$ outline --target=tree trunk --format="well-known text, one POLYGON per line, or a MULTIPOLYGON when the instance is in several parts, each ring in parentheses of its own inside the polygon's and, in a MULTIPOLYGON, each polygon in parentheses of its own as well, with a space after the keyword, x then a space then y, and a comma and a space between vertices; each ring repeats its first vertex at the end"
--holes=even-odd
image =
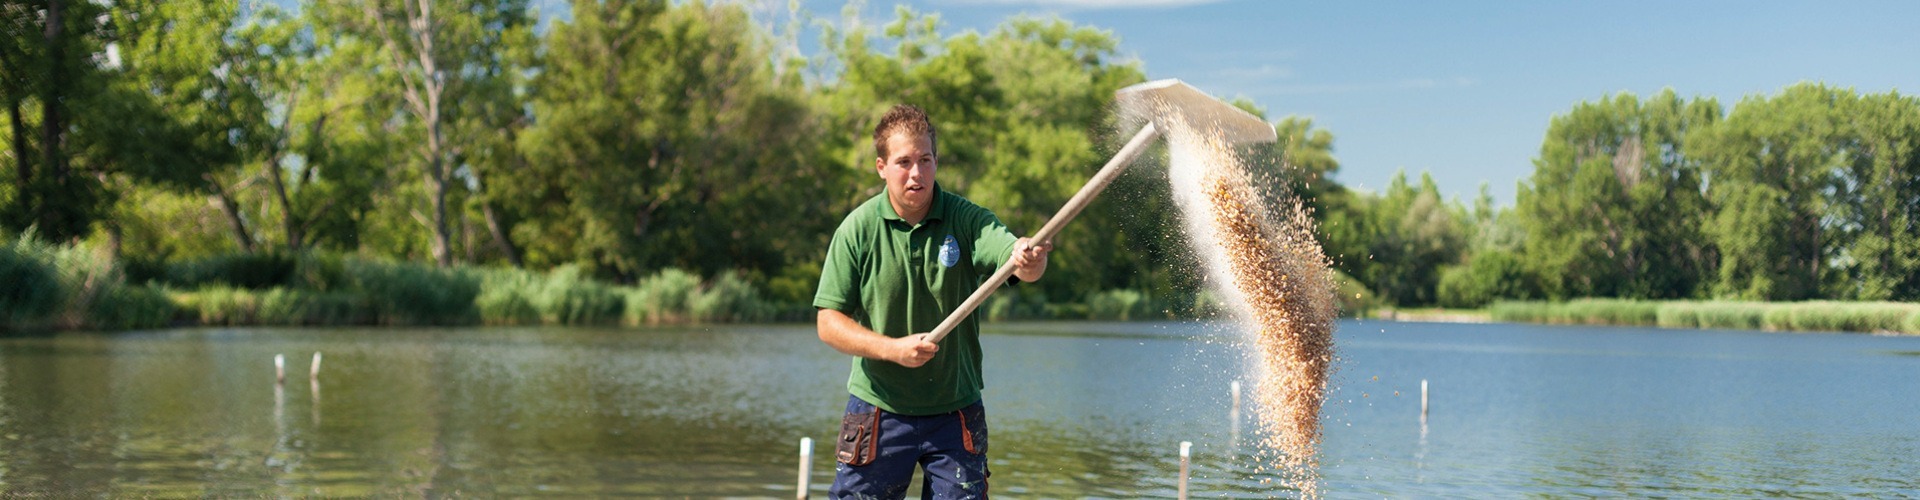
POLYGON ((252 239, 247 229, 239 208, 230 196, 215 182, 212 197, 213 204, 220 209, 227 219, 238 244, 244 253, 253 253, 255 249, 252 239))
MULTIPOLYGON (((16 88, 4 78, 0 78, 0 85, 6 85, 5 91, 0 91, 0 97, 7 100, 9 127, 9 140, 17 171, 16 179, 19 195, 24 196, 26 192, 26 187, 32 176, 32 170, 27 151, 27 137, 23 130, 24 120, 21 107, 22 103, 21 95, 25 92, 23 88, 16 88)), ((5 51, 0 51, 0 75, 10 75, 19 70, 19 64, 10 58, 5 51)))
MULTIPOLYGON (((487 191, 487 183, 483 173, 484 169, 474 169, 473 173, 476 193, 480 200, 484 218, 494 243, 505 256, 511 265, 517 268, 525 268, 520 251, 511 239, 511 232, 487 191)), ((504 130, 507 144, 517 143, 517 123, 508 125, 504 130)), ((514 154, 515 164, 524 169, 525 158, 517 150, 514 154)))
POLYGON ((282 226, 285 233, 287 249, 291 251, 299 251, 304 245, 303 226, 291 203, 281 177, 283 174, 277 157, 275 160, 268 163, 269 172, 265 172, 270 180, 282 212, 282 226))
POLYGON ((304 246, 303 226, 290 200, 284 179, 285 173, 282 162, 289 147, 288 141, 292 119, 298 100, 298 87, 291 93, 286 105, 288 111, 279 128, 279 135, 276 139, 268 160, 263 167, 263 174, 269 182, 282 213, 281 220, 288 250, 297 251, 304 246))
POLYGON ((495 243, 503 253, 512 266, 519 268, 525 268, 518 248, 511 240, 509 232, 506 228, 494 205, 491 201, 481 203, 486 223, 495 243))
POLYGON ((47 3, 44 33, 48 53, 47 58, 49 73, 42 99, 43 111, 42 118, 42 165, 56 183, 63 182, 66 176, 64 163, 60 161, 62 120, 59 104, 62 100, 58 93, 67 82, 60 69, 64 66, 64 50, 60 39, 63 31, 61 1, 55 0, 47 3))
POLYGON ((431 228, 432 232, 431 249, 439 266, 444 268, 452 265, 451 241, 447 219, 446 196, 452 175, 447 161, 445 140, 442 134, 440 104, 446 85, 434 55, 434 38, 436 26, 432 19, 431 2, 421 0, 416 9, 414 4, 402 1, 416 42, 414 47, 421 71, 420 78, 416 81, 403 78, 403 84, 409 85, 415 110, 426 127, 426 179, 432 210, 431 228))
POLYGON ((27 137, 23 130, 23 119, 20 101, 14 100, 10 97, 9 109, 10 131, 14 158, 16 162, 17 175, 16 179, 19 196, 24 197, 29 193, 28 186, 32 178, 33 171, 27 148, 27 137))
MULTIPOLYGON (((109 217, 103 220, 103 227, 107 236, 107 252, 115 262, 124 261, 123 246, 123 230, 116 218, 109 217)), ((109 182, 108 176, 105 172, 101 172, 97 174, 99 180, 104 186, 109 182)))
POLYGON ((430 131, 438 127, 430 124, 429 141, 432 152, 428 167, 430 171, 426 182, 432 207, 432 216, 431 227, 432 233, 431 250, 438 265, 443 268, 452 266, 451 240, 447 220, 446 199, 448 182, 446 176, 442 175, 443 161, 439 156, 438 140, 434 138, 435 132, 430 131))

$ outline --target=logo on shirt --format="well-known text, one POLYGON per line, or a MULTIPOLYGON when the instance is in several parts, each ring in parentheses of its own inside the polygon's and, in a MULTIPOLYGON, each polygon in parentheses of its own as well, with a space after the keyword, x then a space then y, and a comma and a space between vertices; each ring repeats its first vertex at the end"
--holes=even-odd
POLYGON ((960 255, 960 250, 956 239, 950 233, 946 237, 941 247, 939 255, 940 262, 946 267, 952 267, 958 263, 960 255))

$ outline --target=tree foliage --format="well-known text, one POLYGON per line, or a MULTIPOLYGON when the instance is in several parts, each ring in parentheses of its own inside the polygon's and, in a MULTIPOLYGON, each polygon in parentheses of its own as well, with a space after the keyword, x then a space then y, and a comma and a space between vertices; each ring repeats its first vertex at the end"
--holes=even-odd
POLYGON ((1682 101, 1667 90, 1643 103, 1628 93, 1580 105, 1552 121, 1532 178, 1521 186, 1517 209, 1526 232, 1524 258, 1543 278, 1550 294, 1560 297, 1678 298, 1920 300, 1915 274, 1920 243, 1913 221, 1920 204, 1919 101, 1896 93, 1866 95, 1822 84, 1798 84, 1772 96, 1749 96, 1725 113, 1713 100, 1682 101))
POLYGON ((1528 237, 1525 251, 1539 257, 1532 262, 1550 278, 1548 286, 1555 296, 1598 296, 1640 298, 1680 298, 1694 296, 1707 277, 1712 255, 1701 233, 1706 208, 1700 163, 1685 154, 1690 133, 1712 126, 1721 114, 1714 100, 1684 101, 1669 89, 1643 102, 1628 93, 1577 106, 1570 112, 1552 119, 1532 177, 1518 188, 1516 208, 1528 237))
POLYGON ((1920 203, 1920 158, 1915 155, 1920 142, 1920 101, 1895 94, 1860 96, 1853 91, 1813 83, 1792 86, 1776 97, 1747 97, 1693 152, 1711 167, 1707 195, 1717 209, 1707 229, 1722 254, 1715 291, 1718 295, 1751 299, 1792 300, 1819 298, 1920 300, 1915 280, 1917 240, 1913 218, 1920 203))
MULTIPOLYGON (((789 304, 808 300, 830 231, 851 208, 880 192, 870 134, 876 116, 896 102, 921 105, 939 126, 940 185, 992 209, 1019 234, 1037 230, 1134 131, 1120 130, 1110 106, 1115 90, 1145 80, 1144 63, 1122 57, 1114 33, 1054 18, 1015 17, 988 31, 946 32, 939 16, 901 8, 890 23, 825 22, 816 54, 800 54, 793 26, 779 35, 736 3, 574 0, 565 16, 537 12, 528 0, 362 0, 299 3, 21 0, 0 4, 0 228, 63 245, 92 237, 126 260, 152 266, 242 253, 323 250, 450 264, 556 268, 628 284, 673 268, 750 284, 789 304)), ((1920 300, 1920 101, 1897 93, 1873 94, 1804 83, 1724 109, 1713 99, 1616 94, 1580 104, 1552 119, 1513 208, 1494 207, 1485 187, 1471 206, 1441 197, 1437 179, 1400 174, 1380 193, 1340 186, 1333 133, 1302 117, 1278 117, 1278 142, 1242 151, 1274 199, 1298 199, 1312 212, 1334 265, 1394 305, 1476 306, 1501 298, 1566 297, 1920 300)), ((1047 281, 1020 291, 1026 308, 1036 301, 1191 307, 1201 276, 1175 235, 1178 225, 1158 152, 1149 154, 1060 236, 1047 281)), ((1261 115, 1257 102, 1235 104, 1261 115)))

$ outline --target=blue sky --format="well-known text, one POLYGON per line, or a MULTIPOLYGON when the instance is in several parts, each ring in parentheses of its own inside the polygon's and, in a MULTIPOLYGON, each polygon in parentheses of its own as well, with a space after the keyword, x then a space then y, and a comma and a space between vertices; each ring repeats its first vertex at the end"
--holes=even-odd
MULTIPOLYGON (((1141 61, 1149 78, 1180 78, 1218 96, 1250 98, 1266 108, 1270 118, 1299 114, 1333 133, 1342 169, 1335 179, 1351 187, 1379 192, 1396 171, 1431 172, 1445 193, 1469 202, 1484 181, 1500 205, 1512 205, 1516 182, 1528 177, 1548 121, 1577 103, 1624 91, 1645 97, 1669 87, 1684 97, 1713 97, 1729 108, 1745 96, 1770 95, 1796 82, 1817 81, 1870 93, 1920 90, 1920 1, 1787 2, 1777 1, 1440 2, 1436 1, 1319 2, 1169 0, 917 0, 904 3, 924 12, 940 12, 948 35, 971 29, 985 32, 1015 14, 1053 16, 1111 31, 1121 39, 1121 55, 1141 61)), ((808 0, 802 4, 819 19, 838 20, 844 1, 808 0)), ((874 1, 865 4, 862 17, 877 23, 892 20, 895 3, 874 1)), ((767 0, 783 13, 787 2, 767 0)))

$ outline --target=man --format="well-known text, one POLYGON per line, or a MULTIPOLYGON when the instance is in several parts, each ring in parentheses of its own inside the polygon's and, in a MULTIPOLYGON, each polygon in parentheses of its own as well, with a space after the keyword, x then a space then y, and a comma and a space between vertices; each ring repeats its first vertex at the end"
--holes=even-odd
POLYGON ((1012 260, 1018 281, 1035 282, 1044 274, 1051 245, 1018 239, 991 212, 955 194, 942 191, 936 182, 937 140, 934 127, 924 111, 912 105, 896 105, 875 126, 876 172, 885 182, 886 190, 853 210, 834 233, 814 302, 820 339, 838 351, 854 356, 848 387, 850 394, 837 447, 837 476, 830 493, 831 498, 903 498, 916 465, 925 467, 923 498, 982 498, 987 493, 987 425, 980 395, 983 388, 977 317, 970 316, 937 345, 925 340, 928 333, 1005 262, 1012 260))

